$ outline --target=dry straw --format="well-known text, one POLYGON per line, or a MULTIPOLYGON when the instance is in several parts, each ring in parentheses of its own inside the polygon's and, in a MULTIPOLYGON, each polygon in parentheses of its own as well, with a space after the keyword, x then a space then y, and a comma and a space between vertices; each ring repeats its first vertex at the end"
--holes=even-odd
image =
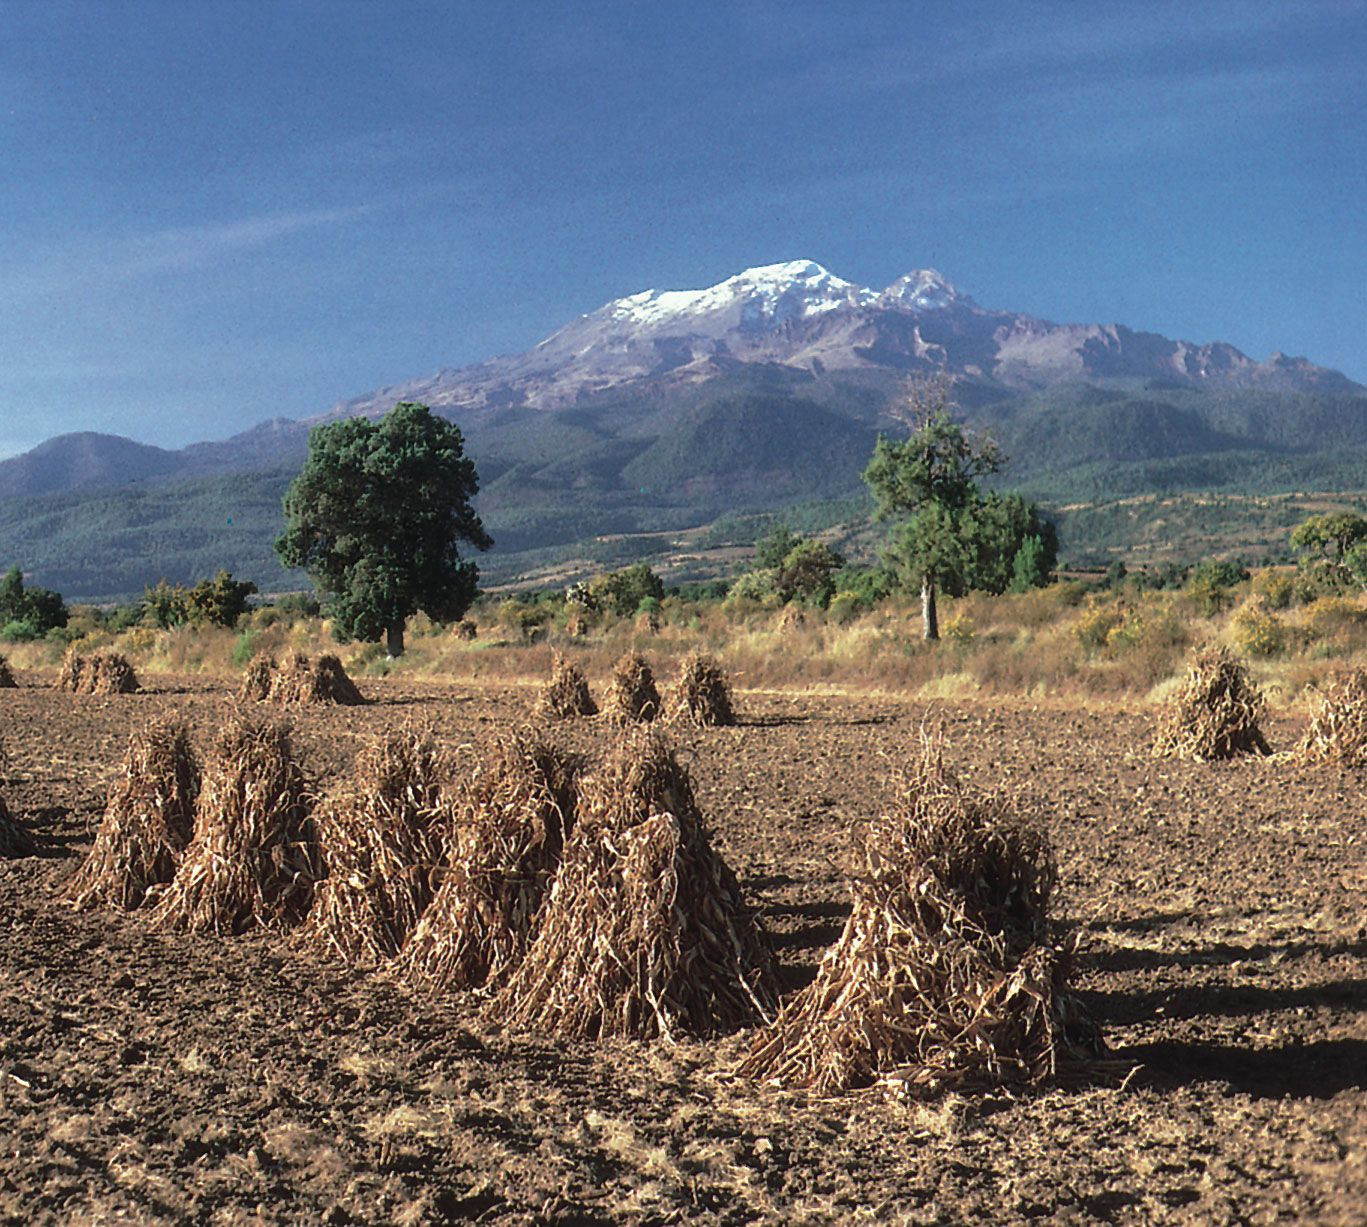
POLYGON ((552 1034, 589 1037, 672 1037, 681 1031, 706 1034, 766 1017, 775 1003, 774 970, 769 944, 745 904, 733 873, 711 846, 686 774, 658 736, 643 729, 628 732, 602 767, 583 782, 575 826, 526 955, 492 1003, 496 1018, 552 1034))
POLYGON ((442 990, 473 988, 497 981, 520 961, 573 820, 575 764, 559 752, 522 733, 503 736, 477 765, 460 794, 452 816, 448 859, 435 898, 404 949, 400 962, 414 980, 442 990))
POLYGON ((15 688, 17 683, 7 658, 0 654, 0 688, 15 688))
POLYGON ((78 653, 74 646, 65 653, 59 675, 59 687, 74 693, 105 695, 133 693, 139 689, 139 684, 132 667, 122 655, 112 652, 78 653))
POLYGON ((257 656, 249 664, 244 674, 238 693, 239 700, 246 702, 263 702, 269 699, 272 681, 279 666, 273 657, 265 656, 257 656))
POLYGON ((72 895, 76 908, 106 905, 130 911, 142 905, 152 892, 172 880, 180 856, 193 833, 195 800, 200 786, 200 774, 186 725, 174 718, 156 721, 131 734, 121 773, 109 789, 104 815, 91 850, 73 882, 72 895))
POLYGON ((320 870, 316 843, 309 817, 302 771, 294 756, 288 727, 236 716, 221 733, 208 758, 196 806, 194 834, 181 859, 175 877, 156 905, 154 921, 169 927, 224 933, 238 933, 253 925, 282 927, 300 919, 309 906, 320 870))
MULTIPOLYGON (((1 795, 0 798, 0 859, 23 857, 33 855, 36 851, 36 846, 26 830, 10 813, 1 795)), ((2 744, 0 747, 0 767, 8 767, 9 758, 2 744)))
POLYGON ((3 798, 0 796, 0 859, 18 858, 33 855, 36 850, 35 844, 27 832, 10 813, 3 798))
POLYGON ((239 698, 245 701, 265 701, 279 705, 363 705, 366 701, 344 669, 339 658, 327 653, 313 660, 301 653, 293 653, 281 664, 268 657, 256 658, 248 668, 239 691, 239 698))
POLYGON ((649 664, 640 653, 626 652, 616 663, 602 706, 603 718, 610 724, 623 725, 653 720, 659 714, 660 698, 649 664))
POLYGON ((598 708, 592 697, 587 681, 579 665, 557 652, 552 659, 551 677, 543 693, 539 707, 542 714, 551 719, 568 719, 580 716, 592 716, 597 714, 598 708))
POLYGON ((358 756, 353 777, 322 799, 313 817, 327 876, 318 885, 305 928, 306 938, 351 963, 380 962, 396 955, 432 898, 431 874, 440 857, 443 819, 442 786, 450 771, 430 729, 410 728, 387 733, 358 756))
POLYGON ((928 737, 905 775, 902 807, 871 825, 862 838, 863 870, 852 881, 852 911, 841 937, 823 958, 814 981, 785 1004, 776 1022, 758 1035, 740 1069, 748 1077, 827 1093, 880 1083, 911 1093, 998 1083, 1034 1083, 1053 1073, 1061 1050, 1100 1047, 1099 1035, 1067 988, 1069 947, 1050 944, 1049 903, 1057 879, 1054 859, 1042 828, 1016 814, 1002 798, 973 796, 944 769, 940 738, 928 737))
POLYGON ((1182 687, 1160 726, 1153 750, 1155 756, 1167 756, 1204 761, 1229 759, 1244 754, 1270 754, 1270 749, 1259 725, 1265 710, 1265 700, 1260 690, 1252 683, 1243 664, 1226 648, 1218 645, 1198 648, 1189 664, 1182 687))
POLYGON ((1296 748, 1297 757, 1308 762, 1324 761, 1340 763, 1346 766, 1359 766, 1367 762, 1367 669, 1356 668, 1336 674, 1322 689, 1311 687, 1311 719, 1306 734, 1296 748))
POLYGON ((736 724, 731 691, 724 673, 717 662, 710 656, 694 653, 684 659, 666 705, 665 718, 671 722, 692 724, 700 727, 736 724))

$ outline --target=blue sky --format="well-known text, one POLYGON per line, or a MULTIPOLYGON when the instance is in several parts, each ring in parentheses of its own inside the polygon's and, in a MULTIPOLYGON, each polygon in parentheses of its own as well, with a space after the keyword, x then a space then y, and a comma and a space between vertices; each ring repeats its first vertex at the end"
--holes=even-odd
POLYGON ((912 267, 934 266, 981 303, 1065 321, 1118 322, 1196 341, 1226 340, 1261 359, 1277 348, 1367 378, 1367 4, 1273 0, 1215 3, 628 3, 98 3, 0 2, 0 457, 67 430, 101 430, 168 447, 227 435, 271 416, 303 417, 386 383, 526 348, 573 316, 637 289, 706 286, 750 265, 811 257, 846 278, 881 287, 912 267))

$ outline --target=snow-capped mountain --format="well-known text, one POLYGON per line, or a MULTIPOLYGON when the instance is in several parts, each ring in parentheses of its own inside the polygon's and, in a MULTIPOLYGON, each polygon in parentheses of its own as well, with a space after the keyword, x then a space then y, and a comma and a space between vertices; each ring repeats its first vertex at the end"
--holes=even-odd
POLYGON ((516 407, 555 410, 607 391, 648 384, 653 388, 703 383, 742 364, 774 364, 820 374, 845 370, 868 370, 894 375, 941 372, 953 378, 1015 391, 1086 379, 1156 379, 1209 388, 1254 387, 1276 390, 1355 391, 1359 387, 1337 372, 1279 354, 1259 363, 1228 344, 1179 341, 1113 324, 1057 324, 1020 313, 982 308, 934 269, 915 269, 880 291, 845 280, 810 259, 753 267, 704 289, 645 290, 612 301, 567 323, 527 352, 437 374, 338 405, 325 417, 384 412, 400 397, 417 399, 447 410, 516 407))

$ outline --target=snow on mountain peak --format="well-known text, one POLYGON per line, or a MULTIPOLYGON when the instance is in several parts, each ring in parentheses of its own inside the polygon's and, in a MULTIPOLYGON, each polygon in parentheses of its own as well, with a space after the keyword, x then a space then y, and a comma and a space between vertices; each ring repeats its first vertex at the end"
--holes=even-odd
POLYGON ((815 261, 803 259, 752 267, 708 288, 692 290, 648 290, 612 301, 593 316, 631 327, 704 329, 704 319, 712 326, 733 327, 752 332, 767 331, 788 321, 818 316, 837 309, 874 306, 916 312, 942 309, 954 304, 970 302, 935 270, 914 270, 880 293, 839 277, 815 261))
POLYGON ((813 260, 797 260, 749 268, 709 288, 697 290, 646 291, 611 302, 605 309, 612 319, 628 323, 658 325, 677 317, 690 317, 739 312, 738 327, 751 329, 771 327, 786 320, 820 314, 841 306, 864 305, 878 297, 875 293, 838 277, 813 260))
POLYGON ((960 302, 971 302, 937 271, 933 269, 917 269, 905 274, 886 289, 880 297, 883 303, 919 311, 941 309, 960 302))

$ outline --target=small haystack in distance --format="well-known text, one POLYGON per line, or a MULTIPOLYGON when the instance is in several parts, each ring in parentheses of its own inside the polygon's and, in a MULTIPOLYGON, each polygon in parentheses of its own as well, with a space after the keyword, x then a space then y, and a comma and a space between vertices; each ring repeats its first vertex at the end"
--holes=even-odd
POLYGON ((7 688, 17 688, 17 683, 7 658, 0 654, 0 689, 7 688))
POLYGON ((740 1069, 748 1077, 828 1093, 877 1083, 923 1091, 1007 1082, 1033 1083, 1053 1073, 1060 1050, 1098 1047, 1099 1035, 1067 988, 1069 949, 1050 944, 1048 909, 1056 878, 1055 862, 1043 829, 1017 816, 999 797, 973 797, 944 770, 939 738, 928 738, 905 780, 906 798, 901 811, 881 818, 864 834, 863 871, 852 881, 853 909, 838 943, 825 954, 813 982, 785 1004, 776 1022, 758 1035, 740 1069))
POLYGON ((300 919, 309 906, 320 871, 317 847, 309 815, 303 774, 293 752, 288 725, 257 722, 239 715, 222 731, 208 758, 196 806, 194 835, 181 858, 175 877, 155 907, 154 922, 173 928, 236 934, 255 924, 278 928, 300 919))
POLYGON ((1356 668, 1336 674, 1322 690, 1311 686, 1311 719, 1306 734, 1296 748, 1296 756, 1306 762, 1335 762, 1347 766, 1367 765, 1367 669, 1356 668))
POLYGON ((624 654, 616 663, 602 706, 602 717, 610 724, 623 725, 654 720, 659 713, 660 699, 649 664, 641 654, 632 651, 624 654))
POLYGON ((527 954, 494 999, 491 1013, 504 1021, 552 1034, 593 1038, 674 1036, 678 1031, 706 1034, 766 1017, 776 1000, 773 960, 768 942, 745 904, 733 873, 711 846, 685 773, 657 734, 629 731, 601 768, 582 783, 575 825, 527 954))
POLYGON ((1265 711, 1265 700, 1259 689, 1251 682, 1243 664, 1224 646, 1207 646, 1197 650, 1190 663, 1181 689, 1160 727, 1152 753, 1201 761, 1224 760, 1243 754, 1270 754, 1270 749, 1258 724, 1265 711))
POLYGON ((245 702, 264 702, 269 698, 273 679, 278 669, 278 665, 275 659, 269 656, 256 656, 248 665, 238 692, 238 700, 245 702))
POLYGON ((320 801, 313 817, 326 876, 317 887, 304 935, 350 963, 380 962, 396 955, 432 898, 432 871, 441 858, 443 814, 442 787, 450 771, 430 729, 411 728, 389 732, 359 754, 353 777, 320 801))
POLYGON ((724 673, 714 658, 694 652, 684 659, 666 705, 665 718, 668 722, 688 723, 699 727, 736 724, 731 691, 724 673))
POLYGON ((59 687, 75 693, 106 695, 133 693, 139 689, 139 684, 131 665, 121 654, 110 652, 78 653, 74 646, 65 653, 59 676, 59 687))
POLYGON ((580 716, 592 716, 597 714, 598 708, 592 697, 585 675, 579 665, 557 652, 553 657, 550 679, 543 693, 540 704, 541 713, 551 719, 568 719, 580 716))
POLYGON ((77 909, 102 904, 125 910, 137 909, 147 898, 150 891, 172 881, 180 855, 193 834, 195 800, 200 788, 200 772, 186 725, 175 718, 157 720, 130 736, 121 774, 109 789, 104 815, 90 852, 74 880, 71 894, 77 909))
POLYGON ((564 839, 574 823, 574 780, 576 765, 556 750, 524 735, 512 734, 499 739, 462 789, 451 819, 448 859, 435 897, 401 954, 401 966, 413 980, 439 990, 473 988, 495 982, 522 960, 536 916, 561 855, 564 839))
MULTIPOLYGON (((318 704, 363 705, 366 701, 345 671, 338 657, 327 653, 313 660, 301 653, 294 653, 280 666, 271 661, 272 669, 266 700, 277 705, 314 705, 318 704)), ((249 680, 259 690, 261 673, 252 676, 249 669, 249 678, 244 680, 244 693, 249 680)))

